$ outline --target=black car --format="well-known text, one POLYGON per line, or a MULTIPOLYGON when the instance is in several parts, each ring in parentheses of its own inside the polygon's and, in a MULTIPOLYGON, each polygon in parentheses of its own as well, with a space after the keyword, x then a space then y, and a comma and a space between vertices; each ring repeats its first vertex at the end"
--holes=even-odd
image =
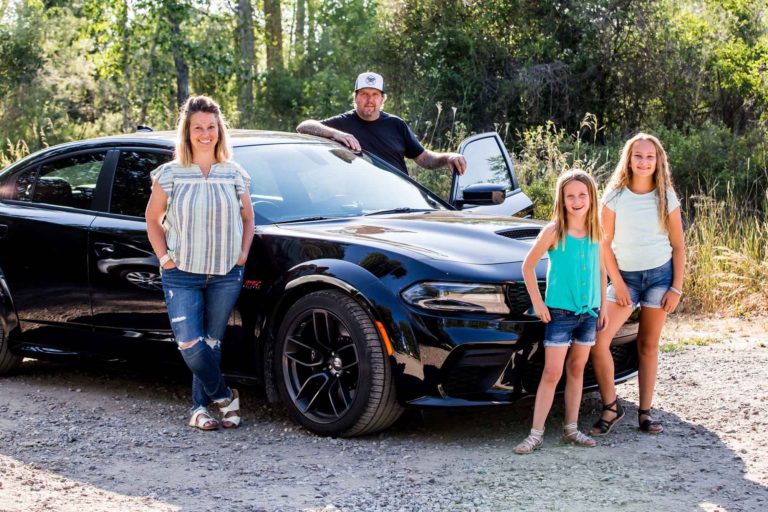
MULTIPOLYGON (((242 293, 230 323, 223 350, 223 364, 228 375, 257 378, 271 401, 282 400, 296 420, 314 433, 338 436, 360 435, 387 428, 405 408, 505 404, 535 392, 543 366, 542 323, 525 313, 530 305, 521 277, 521 262, 543 223, 525 218, 532 204, 519 188, 507 151, 496 133, 477 135, 461 144, 470 167, 464 176, 454 178, 450 203, 373 157, 356 155, 334 143, 304 135, 237 130, 232 136, 235 158, 250 173, 257 232, 246 267, 242 293)), ((52 147, 28 156, 0 173, 0 374, 12 370, 23 357, 91 356, 113 359, 162 358, 181 363, 171 332, 159 280, 159 265, 147 239, 143 215, 150 191, 149 171, 171 158, 174 134, 152 132, 93 139, 52 147)), ((612 344, 618 382, 636 375, 636 324, 628 324, 612 344)), ((594 389, 595 379, 588 368, 584 386, 594 389)), ((547 262, 537 268, 543 287, 547 262)))

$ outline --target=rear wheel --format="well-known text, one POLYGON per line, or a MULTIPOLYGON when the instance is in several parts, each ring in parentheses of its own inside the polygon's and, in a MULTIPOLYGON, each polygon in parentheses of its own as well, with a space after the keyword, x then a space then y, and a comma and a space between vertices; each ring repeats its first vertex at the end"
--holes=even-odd
POLYGON ((7 337, 1 325, 0 328, 0 375, 9 373, 20 365, 22 358, 19 356, 12 354, 8 346, 7 337))
POLYGON ((397 399, 389 361, 372 320, 358 302, 340 291, 325 290, 312 293, 298 300, 288 311, 279 330, 274 358, 276 381, 281 396, 292 416, 308 430, 321 435, 348 437, 367 434, 387 428, 403 413, 397 399))

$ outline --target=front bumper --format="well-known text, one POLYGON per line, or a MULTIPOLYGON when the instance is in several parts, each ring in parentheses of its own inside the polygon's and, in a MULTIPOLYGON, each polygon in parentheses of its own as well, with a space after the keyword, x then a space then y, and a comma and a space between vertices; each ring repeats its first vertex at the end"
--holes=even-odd
MULTIPOLYGON (((544 367, 543 324, 537 320, 491 320, 446 318, 418 314, 414 325, 421 326, 416 335, 419 347, 420 379, 416 387, 413 379, 398 379, 410 384, 398 388, 398 395, 404 405, 418 407, 482 406, 508 404, 535 393, 544 367)), ((626 324, 612 343, 611 350, 614 359, 616 383, 625 381, 637 375, 638 363, 636 344, 637 324, 626 324)), ((592 366, 588 362, 584 377, 584 390, 598 389, 592 366)), ((399 364, 397 369, 407 371, 409 365, 399 364)), ((560 391, 564 388, 565 379, 564 375, 558 387, 560 391)))

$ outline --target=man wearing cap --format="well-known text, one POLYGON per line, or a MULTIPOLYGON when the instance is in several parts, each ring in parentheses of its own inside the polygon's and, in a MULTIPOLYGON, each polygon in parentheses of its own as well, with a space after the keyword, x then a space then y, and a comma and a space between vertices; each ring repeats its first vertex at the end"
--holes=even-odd
POLYGON ((321 121, 306 120, 298 125, 297 132, 319 136, 340 142, 355 152, 366 150, 394 166, 406 174, 408 173, 404 158, 411 158, 421 167, 431 169, 446 167, 463 175, 466 168, 466 161, 462 155, 455 153, 440 153, 425 149, 408 126, 401 118, 386 113, 381 110, 386 98, 382 76, 372 72, 366 72, 359 75, 355 83, 354 100, 354 109, 339 115, 321 121))

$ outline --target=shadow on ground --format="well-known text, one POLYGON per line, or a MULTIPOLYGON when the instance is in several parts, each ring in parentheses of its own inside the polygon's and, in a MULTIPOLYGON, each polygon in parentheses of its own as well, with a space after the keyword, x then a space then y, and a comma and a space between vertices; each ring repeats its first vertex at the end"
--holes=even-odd
MULTIPOLYGON (((740 454, 729 448, 717 433, 681 419, 671 411, 659 413, 666 429, 660 437, 643 434, 635 428, 636 404, 626 402, 627 418, 593 450, 562 444, 558 432, 563 410, 556 403, 547 426, 544 448, 531 456, 515 456, 510 449, 525 435, 530 425, 532 401, 528 399, 510 407, 410 412, 385 433, 354 439, 318 438, 292 423, 281 406, 268 405, 259 387, 242 386, 244 426, 238 430, 201 433, 185 426, 189 395, 189 376, 184 368, 108 364, 67 364, 27 361, 15 375, 0 379, 0 412, 4 418, 0 453, 27 465, 122 496, 157 498, 170 506, 207 510, 221 506, 223 498, 233 510, 297 510, 332 504, 346 510, 401 508, 407 510, 458 510, 468 503, 472 510, 533 510, 556 507, 560 500, 572 509, 673 510, 765 510, 768 506, 768 487, 744 477, 747 470, 740 454)), ((598 397, 588 394, 583 404, 584 423, 595 419, 598 397)))

